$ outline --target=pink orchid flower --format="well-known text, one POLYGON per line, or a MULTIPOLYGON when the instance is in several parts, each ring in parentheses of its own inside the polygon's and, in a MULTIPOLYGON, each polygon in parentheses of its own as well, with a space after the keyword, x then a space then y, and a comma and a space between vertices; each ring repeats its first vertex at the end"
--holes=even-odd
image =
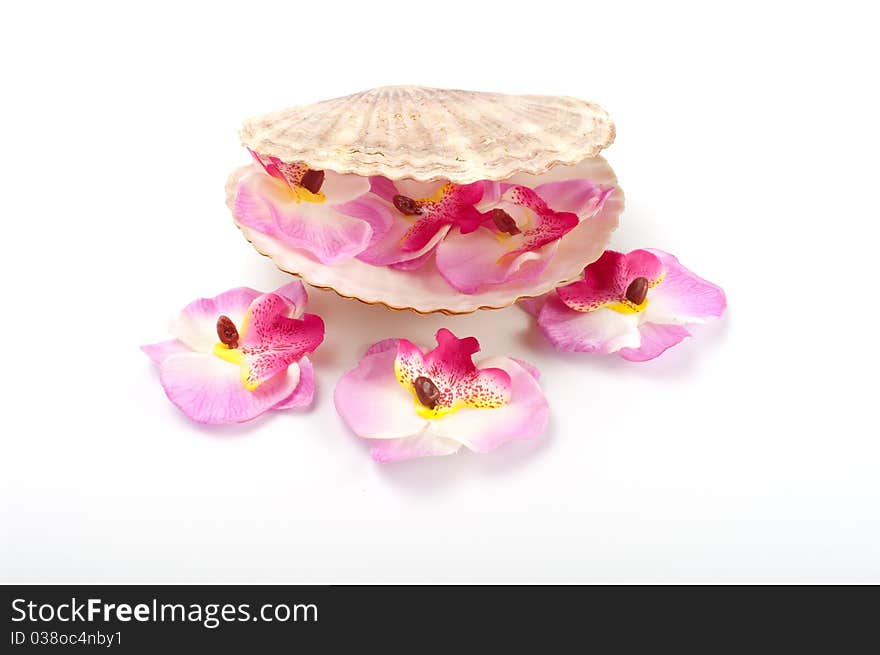
POLYGON ((474 364, 471 357, 481 349, 474 337, 459 339, 447 329, 441 329, 436 333, 437 347, 426 353, 406 339, 388 339, 369 347, 357 367, 341 377, 333 395, 338 413, 354 433, 373 442, 371 453, 374 459, 381 462, 455 453, 463 446, 475 452, 488 452, 511 440, 536 438, 543 432, 548 422, 549 408, 537 379, 537 371, 527 364, 507 357, 491 357, 474 364))
POLYGON ((233 289, 212 298, 203 298, 190 303, 172 323, 170 330, 175 339, 141 347, 159 368, 160 380, 169 399, 193 421, 208 424, 238 423, 248 421, 271 409, 303 408, 312 405, 315 386, 312 364, 306 356, 323 341, 324 325, 320 316, 302 313, 308 298, 303 285, 298 280, 266 294, 245 287, 233 289))
POLYGON ((711 318, 721 316, 726 306, 725 294, 721 288, 699 277, 681 265, 675 257, 661 250, 635 250, 627 254, 608 250, 595 262, 586 267, 582 280, 558 288, 544 299, 521 301, 525 309, 537 317, 540 328, 557 350, 598 353, 616 353, 629 361, 645 361, 655 358, 690 335, 685 325, 703 323, 711 318))
POLYGON ((424 183, 411 180, 392 181, 383 177, 375 176, 370 179, 372 197, 379 200, 379 204, 361 205, 347 210, 366 220, 372 220, 389 226, 381 238, 375 240, 358 258, 370 264, 411 270, 424 263, 453 226, 457 226, 466 234, 474 231, 486 218, 474 207, 482 199, 484 183, 478 182, 466 185, 458 185, 442 182, 424 183), (382 220, 367 218, 370 211, 381 212, 383 216, 382 220))
POLYGON ((527 186, 505 183, 488 183, 479 208, 488 219, 472 235, 453 228, 437 246, 436 262, 439 272, 450 285, 463 293, 475 293, 483 286, 536 278, 546 268, 555 253, 560 239, 579 225, 582 220, 587 220, 600 211, 614 188, 602 188, 583 178, 572 178, 539 185, 534 190, 527 186))
POLYGON ((264 171, 255 169, 238 182, 233 210, 238 223, 274 237, 293 248, 305 250, 326 264, 353 257, 365 249, 372 241, 381 237, 390 225, 390 216, 363 205, 363 197, 370 189, 370 179, 354 175, 343 175, 330 171, 315 171, 300 163, 288 163, 277 158, 250 152, 264 171))

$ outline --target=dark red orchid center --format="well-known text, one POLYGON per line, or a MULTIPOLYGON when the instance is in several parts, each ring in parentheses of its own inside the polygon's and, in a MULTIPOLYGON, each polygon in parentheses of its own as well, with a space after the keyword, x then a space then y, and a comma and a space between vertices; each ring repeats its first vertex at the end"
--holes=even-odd
POLYGON ((422 214, 422 210, 417 201, 409 197, 402 195, 395 195, 393 198, 393 204, 399 211, 405 215, 410 216, 418 215, 422 214))
POLYGON ((231 319, 224 315, 222 315, 218 318, 216 327, 218 336, 221 342, 231 349, 238 348, 239 334, 235 325, 231 319))
POLYGON ((434 383, 427 377, 421 376, 415 379, 414 384, 415 392, 420 403, 424 406, 430 409, 434 409, 438 402, 440 395, 440 391, 434 383))
POLYGON ((637 277, 628 285, 625 295, 626 299, 635 305, 640 305, 645 301, 649 286, 648 278, 642 277, 637 277))
POLYGON ((491 210, 490 215, 495 225, 500 232, 512 235, 520 234, 521 232, 512 216, 509 213, 499 208, 491 210))
POLYGON ((317 194, 320 190, 324 182, 325 174, 323 170, 310 170, 305 173, 300 181, 300 185, 312 193, 317 194))

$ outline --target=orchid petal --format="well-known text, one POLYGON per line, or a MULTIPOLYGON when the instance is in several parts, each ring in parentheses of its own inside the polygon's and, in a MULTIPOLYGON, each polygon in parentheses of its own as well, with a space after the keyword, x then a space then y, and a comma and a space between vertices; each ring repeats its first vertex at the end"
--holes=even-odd
POLYGON ((514 252, 507 244, 517 237, 496 234, 486 229, 481 229, 466 235, 457 230, 452 230, 445 239, 438 244, 436 252, 437 269, 445 280, 458 291, 469 294, 477 292, 483 286, 517 280, 526 280, 535 278, 546 268, 556 251, 556 244, 552 243, 536 251, 514 252))
POLYGON ((664 325, 652 323, 643 323, 640 327, 640 344, 638 348, 622 348, 619 352, 620 356, 630 361, 638 362, 647 361, 657 357, 669 348, 677 344, 690 335, 689 331, 681 325, 664 325))
POLYGON ((238 287, 211 298, 200 298, 187 305, 184 309, 172 322, 169 328, 171 334, 195 352, 211 353, 218 340, 217 331, 217 321, 220 316, 224 315, 231 319, 234 324, 239 325, 252 301, 260 295, 258 291, 245 287, 238 287))
POLYGON ((395 221, 394 211, 388 204, 371 195, 365 195, 357 199, 337 206, 336 210, 344 215, 362 220, 368 224, 372 231, 368 248, 379 241, 388 233, 395 221))
POLYGON ((239 367, 213 355, 194 352, 188 352, 168 357, 160 366, 160 379, 169 400, 194 421, 209 424, 237 423, 250 420, 272 408, 291 395, 299 384, 299 368, 295 364, 262 384, 255 391, 249 391, 242 385, 239 367))
POLYGON ((416 259, 428 258, 438 243, 446 236, 450 229, 448 225, 442 227, 422 249, 409 252, 403 251, 400 247, 400 243, 411 224, 401 218, 395 218, 388 230, 381 238, 357 255, 357 258, 367 263, 377 266, 386 266, 400 263, 416 259))
POLYGON ((304 250, 314 255, 323 263, 331 263, 354 256, 367 247, 372 236, 372 228, 366 221, 342 214, 336 206, 327 201, 323 202, 300 201, 284 184, 269 176, 258 174, 253 174, 243 178, 239 183, 234 203, 234 214, 241 224, 279 239, 291 247, 304 250))
POLYGON ((723 290, 716 285, 698 276, 680 264, 677 258, 670 254, 659 250, 650 250, 662 263, 666 272, 661 282, 650 291, 644 320, 653 323, 673 324, 704 323, 710 318, 721 316, 726 307, 726 298, 723 290))
POLYGON ((309 358, 305 356, 298 361, 299 373, 299 382, 292 394, 271 409, 280 410, 303 408, 311 406, 313 402, 316 388, 315 383, 314 368, 309 358))
POLYGON ((663 275, 664 265, 657 256, 646 250, 636 250, 626 254, 609 250, 604 252, 600 258, 586 267, 584 274, 584 279, 556 289, 557 293, 562 302, 572 309, 581 312, 586 312, 620 300, 625 296, 628 285, 637 277, 645 277, 651 286, 657 284, 663 275))
POLYGON ((251 391, 320 345, 324 336, 324 323, 318 315, 305 314, 302 319, 289 318, 295 308, 286 298, 274 293, 262 295, 251 304, 244 318, 239 347, 243 356, 244 384, 251 391))
POLYGON ((361 176, 348 174, 340 174, 333 171, 327 170, 320 190, 326 197, 326 202, 333 205, 344 204, 355 200, 370 192, 370 183, 369 179, 361 176))
POLYGON ((543 431, 547 423, 548 407, 537 381, 539 372, 530 365, 508 358, 490 358, 475 365, 471 358, 479 349, 479 342, 473 337, 459 339, 447 329, 437 331, 437 347, 425 353, 416 345, 405 339, 386 339, 370 347, 356 368, 346 373, 337 385, 334 395, 337 411, 350 428, 359 436, 379 440, 372 448, 373 458, 380 462, 454 453, 463 444, 476 451, 487 452, 509 440, 533 438, 543 431), (412 389, 412 383, 422 376, 429 377, 442 393, 438 403, 456 403, 454 410, 426 416, 424 406, 419 404, 422 397, 412 389))
POLYGON ((300 318, 308 301, 308 296, 305 288, 302 282, 298 280, 294 280, 277 289, 273 292, 287 300, 292 305, 293 309, 290 315, 294 318, 300 318))
POLYGON ((615 352, 622 348, 638 348, 640 344, 639 327, 639 313, 621 313, 604 307, 588 312, 575 311, 566 306, 559 297, 551 295, 541 311, 538 321, 540 328, 557 350, 564 351, 607 353, 615 352))
POLYGON ((603 188, 590 180, 580 178, 542 184, 533 190, 553 211, 574 213, 582 220, 586 220, 600 211, 608 197, 614 192, 614 187, 603 188))
POLYGON ((427 426, 419 435, 398 439, 384 439, 376 440, 371 448, 371 457, 378 462, 383 463, 429 456, 443 456, 453 454, 461 448, 462 444, 458 441, 437 436, 431 427, 427 426))
POLYGON ((173 339, 157 343, 141 346, 141 350, 146 354, 155 365, 160 366, 165 360, 174 355, 186 352, 190 352, 190 348, 179 340, 173 339))
MULTIPOLYGON (((479 202, 483 192, 483 182, 477 182, 467 185, 446 184, 439 190, 439 199, 419 201, 422 213, 416 216, 415 221, 400 240, 400 249, 406 252, 420 251, 433 240, 439 230, 448 225, 458 225, 464 233, 472 232, 485 220, 483 216, 474 206, 479 202)), ((398 183, 396 187, 401 188, 403 183, 398 183)))
POLYGON ((518 186, 510 189, 504 197, 514 204, 535 212, 537 223, 525 232, 522 245, 516 250, 512 251, 514 253, 537 249, 560 238, 579 225, 579 219, 577 215, 570 212, 557 212, 550 208, 535 191, 527 187, 518 186))
POLYGON ((433 424, 437 436, 460 442, 475 452, 489 452, 509 441, 536 438, 545 431, 549 418, 549 406, 534 375, 515 361, 506 357, 493 357, 480 362, 479 368, 506 372, 510 387, 510 402, 500 407, 487 410, 462 410, 444 417, 433 424))
POLYGON ((429 423, 414 411, 412 395, 398 382, 394 374, 394 365, 397 351, 394 347, 383 350, 370 350, 360 361, 357 367, 346 373, 339 381, 334 392, 334 403, 339 414, 352 431, 360 437, 374 439, 394 439, 420 435, 429 423))
POLYGON ((547 300, 547 294, 541 296, 524 298, 520 299, 517 304, 533 318, 537 318, 540 314, 540 312, 547 300))

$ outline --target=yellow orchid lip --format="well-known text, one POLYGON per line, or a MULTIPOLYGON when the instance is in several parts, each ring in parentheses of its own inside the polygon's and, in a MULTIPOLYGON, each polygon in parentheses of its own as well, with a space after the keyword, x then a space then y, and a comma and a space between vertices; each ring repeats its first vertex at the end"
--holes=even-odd
POLYGON ((648 305, 648 297, 647 292, 661 283, 665 276, 665 272, 652 281, 650 281, 643 277, 637 278, 630 283, 625 294, 624 298, 617 301, 611 301, 603 306, 622 314, 632 314, 639 313, 645 310, 648 305), (643 299, 639 303, 633 302, 639 298, 643 299), (634 289, 634 284, 639 287, 634 289))
POLYGON ((308 189, 302 186, 292 186, 291 190, 296 202, 322 203, 326 201, 326 195, 322 192, 314 193, 308 189))
POLYGON ((478 409, 494 409, 506 405, 510 397, 510 377, 506 371, 494 368, 478 369, 472 361, 473 354, 479 351, 479 343, 475 338, 459 339, 448 330, 442 329, 437 332, 438 346, 427 354, 407 340, 399 340, 397 356, 394 362, 394 372, 397 382, 412 395, 415 411, 422 419, 437 420, 454 413, 463 408, 478 409))

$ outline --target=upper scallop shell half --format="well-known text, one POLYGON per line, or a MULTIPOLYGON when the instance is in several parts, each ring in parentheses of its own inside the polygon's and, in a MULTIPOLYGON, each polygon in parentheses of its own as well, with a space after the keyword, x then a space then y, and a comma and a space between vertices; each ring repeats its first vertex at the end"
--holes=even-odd
POLYGON ((614 141, 614 124, 599 105, 574 98, 532 95, 512 95, 410 86, 382 87, 305 106, 294 107, 247 120, 239 132, 244 145, 254 151, 290 162, 303 162, 313 169, 325 169, 364 176, 381 175, 391 179, 446 180, 462 185, 479 180, 504 180, 518 173, 541 174, 558 164, 574 164, 597 154, 614 141))

